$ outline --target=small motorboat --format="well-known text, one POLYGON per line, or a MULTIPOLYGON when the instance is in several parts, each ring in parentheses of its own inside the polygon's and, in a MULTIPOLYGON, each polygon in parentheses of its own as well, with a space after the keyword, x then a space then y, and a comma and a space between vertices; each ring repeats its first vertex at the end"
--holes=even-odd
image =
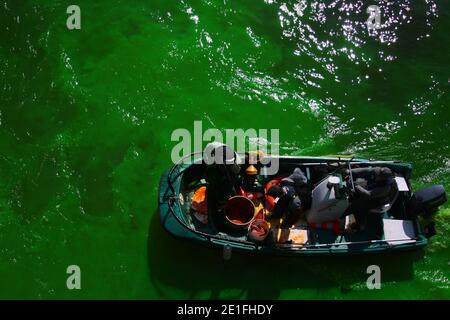
MULTIPOLYGON (((435 234, 433 218, 438 211, 439 206, 446 202, 446 194, 442 185, 431 186, 412 192, 410 180, 413 165, 396 161, 385 161, 361 159, 340 156, 318 157, 264 156, 278 161, 279 168, 276 174, 268 175, 262 168, 255 177, 262 186, 261 192, 263 196, 255 207, 255 214, 239 230, 239 223, 233 228, 216 228, 210 219, 198 219, 199 216, 208 216, 207 212, 198 213, 192 205, 192 199, 196 191, 208 186, 206 179, 207 166, 200 152, 181 160, 162 175, 159 187, 159 212, 162 225, 169 233, 177 237, 208 246, 230 251, 229 249, 271 255, 289 255, 293 256, 314 255, 336 255, 363 254, 420 249, 426 246, 429 238, 435 234), (288 176, 296 168, 300 168, 305 174, 310 192, 310 204, 299 221, 288 228, 282 226, 281 219, 271 219, 266 209, 267 203, 267 185, 280 178, 288 176), (352 216, 344 214, 353 202, 352 194, 358 181, 352 174, 354 169, 368 169, 376 167, 389 168, 395 178, 395 187, 389 195, 389 199, 379 207, 372 207, 367 215, 367 221, 363 229, 352 229, 352 216), (249 233, 260 225, 269 226, 269 235, 255 239, 249 233), (263 224, 256 224, 251 222, 258 219, 268 221, 263 224)), ((248 197, 245 191, 241 196, 248 197)))

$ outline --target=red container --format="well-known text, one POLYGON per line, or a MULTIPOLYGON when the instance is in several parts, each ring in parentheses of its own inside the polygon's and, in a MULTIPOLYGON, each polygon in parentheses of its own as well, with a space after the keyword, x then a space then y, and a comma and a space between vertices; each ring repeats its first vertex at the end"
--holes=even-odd
POLYGON ((255 217, 255 207, 252 201, 246 197, 240 196, 234 196, 229 199, 226 204, 225 209, 225 214, 226 222, 227 226, 232 230, 229 231, 240 232, 238 231, 246 232, 248 228, 248 225, 252 222, 255 217))
POLYGON ((248 235, 250 240, 257 241, 262 241, 268 236, 270 229, 269 223, 266 221, 262 219, 255 219, 250 223, 249 228, 249 233, 248 235))

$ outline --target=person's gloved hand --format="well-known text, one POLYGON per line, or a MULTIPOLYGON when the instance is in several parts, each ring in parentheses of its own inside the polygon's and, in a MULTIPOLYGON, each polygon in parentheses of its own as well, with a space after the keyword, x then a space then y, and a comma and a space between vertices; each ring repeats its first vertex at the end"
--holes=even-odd
POLYGON ((283 188, 284 195, 285 195, 290 198, 294 198, 296 195, 295 189, 293 187, 285 186, 283 188))
POLYGON ((295 196, 290 202, 289 204, 290 210, 300 210, 301 208, 302 203, 299 197, 297 196, 295 196))
POLYGON ((354 190, 350 188, 349 187, 348 192, 349 200, 352 201, 356 199, 357 198, 357 194, 356 190, 354 190))

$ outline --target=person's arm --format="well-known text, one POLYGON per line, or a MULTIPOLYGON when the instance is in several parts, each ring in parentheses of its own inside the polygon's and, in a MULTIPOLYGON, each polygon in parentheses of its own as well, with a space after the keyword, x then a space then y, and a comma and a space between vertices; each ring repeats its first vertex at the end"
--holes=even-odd
POLYGON ((361 195, 366 198, 374 199, 387 197, 389 194, 391 187, 388 185, 380 187, 377 187, 371 190, 368 190, 362 187, 363 186, 355 185, 355 190, 361 195))
POLYGON ((352 175, 355 176, 369 176, 373 174, 374 172, 374 168, 372 167, 368 168, 356 168, 351 170, 352 175))
POLYGON ((367 190, 363 187, 359 185, 355 185, 355 189, 356 193, 364 197, 368 197, 367 198, 371 197, 371 191, 367 190))
POLYGON ((388 197, 391 190, 391 186, 389 185, 385 185, 383 186, 377 187, 369 191, 371 195, 370 196, 371 198, 376 199, 388 197))

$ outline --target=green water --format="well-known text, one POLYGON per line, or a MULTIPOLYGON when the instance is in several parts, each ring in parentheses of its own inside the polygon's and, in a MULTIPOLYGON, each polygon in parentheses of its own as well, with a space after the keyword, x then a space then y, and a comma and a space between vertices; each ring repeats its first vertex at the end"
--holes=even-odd
POLYGON ((66 27, 68 1, 2 1, 0 8, 0 298, 52 299, 57 298, 120 298, 131 299, 200 298, 361 299, 450 299, 450 212, 445 209, 438 221, 438 233, 422 256, 406 255, 343 259, 271 260, 234 254, 231 262, 223 263, 220 253, 175 240, 162 231, 156 212, 158 176, 171 164, 170 153, 175 143, 169 139, 175 128, 193 129, 194 120, 202 120, 204 128, 280 128, 280 154, 297 155, 319 155, 350 153, 365 157, 406 160, 413 163, 415 188, 442 182, 450 191, 449 112, 450 4, 444 0, 351 1, 205 0, 98 1, 76 0, 81 9, 81 30, 69 31, 66 27), (382 271, 382 290, 368 290, 365 285, 366 269, 369 264, 378 264, 382 271), (366 24, 368 4, 380 4, 382 28, 368 33, 366 24), (66 289, 66 267, 75 264, 81 267, 81 290, 66 289))

